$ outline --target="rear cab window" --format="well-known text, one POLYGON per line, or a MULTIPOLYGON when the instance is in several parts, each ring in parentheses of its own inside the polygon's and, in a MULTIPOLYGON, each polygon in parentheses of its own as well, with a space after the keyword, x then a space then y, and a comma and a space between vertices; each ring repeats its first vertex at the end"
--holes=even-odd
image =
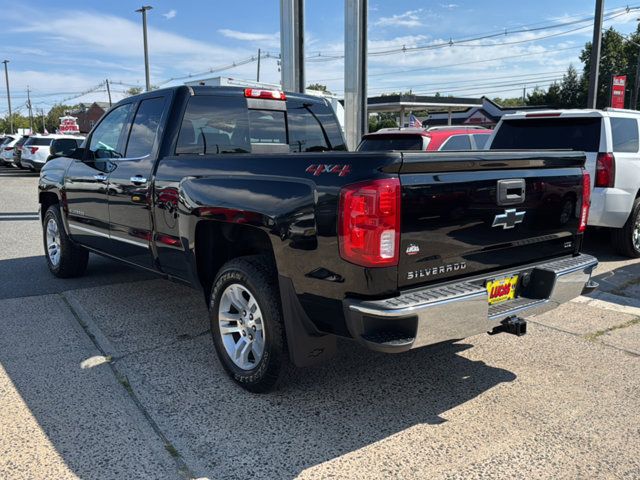
POLYGON ((425 143, 423 139, 428 138, 421 135, 416 135, 402 134, 398 135, 390 134, 379 134, 364 137, 362 141, 358 147, 358 151, 384 151, 397 150, 401 151, 412 150, 424 150, 426 147, 425 143))
POLYGON ((469 135, 465 134, 459 135, 453 135, 440 147, 439 151, 448 151, 471 150, 471 143, 469 135))
POLYGON ((176 154, 202 154, 251 153, 252 146, 271 145, 280 145, 292 152, 304 152, 345 149, 339 126, 332 111, 322 102, 312 100, 306 101, 295 98, 287 100, 286 106, 281 103, 270 104, 271 100, 254 102, 237 95, 197 95, 190 98, 183 118, 176 148, 176 154))
POLYGON ((29 137, 29 139, 25 142, 24 146, 50 146, 53 140, 52 138, 47 138, 29 137))
POLYGON ((599 152, 602 117, 565 117, 561 118, 515 119, 505 120, 496 132, 490 148, 493 150, 498 149, 520 149, 541 150, 548 149, 568 149, 577 151, 594 152, 599 152))
POLYGON ((612 137, 613 151, 615 153, 637 153, 639 149, 639 137, 638 122, 635 118, 615 117, 611 117, 610 120, 612 137))

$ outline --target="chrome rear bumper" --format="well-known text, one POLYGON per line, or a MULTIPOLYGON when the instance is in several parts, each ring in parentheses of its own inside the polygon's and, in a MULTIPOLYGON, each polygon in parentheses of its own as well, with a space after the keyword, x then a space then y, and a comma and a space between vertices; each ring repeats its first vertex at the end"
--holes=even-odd
POLYGON ((347 325, 353 338, 361 342, 371 349, 388 352, 399 352, 444 341, 464 338, 481 333, 489 332, 501 325, 504 320, 515 315, 529 316, 546 312, 580 295, 590 279, 592 271, 598 262, 596 258, 585 254, 577 256, 490 274, 485 277, 407 292, 397 297, 374 301, 351 299, 345 300, 344 305, 347 325), (485 285, 487 280, 513 274, 527 274, 529 281, 521 296, 513 300, 490 306, 485 285))

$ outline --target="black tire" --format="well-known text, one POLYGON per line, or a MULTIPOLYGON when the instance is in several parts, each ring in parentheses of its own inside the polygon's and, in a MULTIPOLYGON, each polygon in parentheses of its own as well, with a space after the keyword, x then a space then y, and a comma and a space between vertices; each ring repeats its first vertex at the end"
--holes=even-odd
POLYGON ((212 336, 216 352, 225 370, 236 383, 247 390, 256 393, 264 393, 276 388, 287 375, 291 367, 289 359, 280 299, 275 270, 267 257, 258 255, 237 258, 229 261, 220 270, 214 282, 210 299, 210 319, 212 336), (222 295, 231 284, 240 284, 253 296, 262 314, 262 326, 264 333, 264 347, 261 359, 250 369, 243 369, 234 363, 224 345, 219 325, 219 309, 222 295))
POLYGON ((43 221, 43 242, 45 251, 45 255, 49 269, 54 276, 61 278, 70 278, 80 276, 86 271, 89 256, 89 252, 82 247, 73 243, 66 233, 62 220, 58 205, 53 205, 48 208, 45 214, 43 221), (54 221, 57 225, 59 242, 59 259, 57 263, 51 259, 53 258, 47 244, 47 229, 50 221, 54 221))
POLYGON ((632 258, 640 258, 640 241, 638 240, 634 241, 634 235, 640 235, 640 198, 635 200, 631 213, 625 224, 621 229, 612 229, 612 244, 617 253, 632 258))

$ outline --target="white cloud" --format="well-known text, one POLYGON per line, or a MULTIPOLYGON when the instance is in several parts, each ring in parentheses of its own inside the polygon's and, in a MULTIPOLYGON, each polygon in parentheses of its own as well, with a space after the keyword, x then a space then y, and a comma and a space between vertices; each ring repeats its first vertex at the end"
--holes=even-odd
POLYGON ((375 22, 375 26, 407 27, 411 28, 416 27, 424 25, 423 24, 418 14, 424 10, 422 9, 413 10, 407 11, 401 14, 390 16, 392 17, 381 17, 375 22))
POLYGON ((272 48, 279 48, 280 44, 280 36, 279 32, 271 33, 263 33, 245 32, 229 29, 221 29, 217 32, 225 37, 237 40, 249 42, 272 48))
POLYGON ((448 4, 440 4, 440 5, 442 8, 451 10, 459 7, 459 5, 458 4, 450 3, 448 4))
POLYGON ((167 20, 169 20, 175 17, 177 13, 178 12, 174 9, 171 9, 171 10, 167 12, 162 14, 167 20))

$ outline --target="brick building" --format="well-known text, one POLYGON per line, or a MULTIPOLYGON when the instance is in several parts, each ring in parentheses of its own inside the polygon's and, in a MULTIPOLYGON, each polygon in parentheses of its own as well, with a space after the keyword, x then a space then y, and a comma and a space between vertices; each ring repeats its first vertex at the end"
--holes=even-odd
POLYGON ((94 102, 90 105, 80 104, 77 110, 70 112, 71 115, 77 118, 77 122, 81 133, 85 134, 89 132, 106 111, 110 108, 108 102, 94 102))

